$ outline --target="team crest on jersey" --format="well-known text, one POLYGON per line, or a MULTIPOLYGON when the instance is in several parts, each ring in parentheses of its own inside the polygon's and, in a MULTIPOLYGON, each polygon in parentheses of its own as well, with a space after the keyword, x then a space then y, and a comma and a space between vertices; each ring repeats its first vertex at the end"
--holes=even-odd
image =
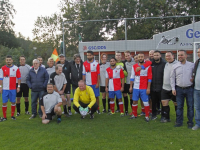
POLYGON ((15 69, 12 70, 15 71, 15 69))
POLYGON ((95 64, 92 65, 95 66, 95 64))
POLYGON ((88 95, 87 91, 86 94, 88 95))

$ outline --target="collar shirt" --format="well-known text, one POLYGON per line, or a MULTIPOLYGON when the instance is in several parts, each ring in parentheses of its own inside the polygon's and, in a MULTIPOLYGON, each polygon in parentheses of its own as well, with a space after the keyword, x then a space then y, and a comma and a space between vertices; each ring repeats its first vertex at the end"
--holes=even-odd
POLYGON ((181 64, 181 62, 179 62, 173 65, 172 67, 171 76, 170 74, 170 79, 172 90, 175 90, 175 86, 184 87, 188 87, 192 85, 193 83, 190 81, 192 77, 192 73, 194 68, 194 63, 193 63, 186 61, 186 63, 185 64, 181 64))

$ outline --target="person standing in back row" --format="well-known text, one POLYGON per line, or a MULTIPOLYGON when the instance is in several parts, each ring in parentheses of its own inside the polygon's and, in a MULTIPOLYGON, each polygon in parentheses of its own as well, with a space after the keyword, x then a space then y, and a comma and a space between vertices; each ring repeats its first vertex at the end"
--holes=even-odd
POLYGON ((61 64, 63 68, 63 72, 66 78, 67 82, 67 84, 64 92, 66 95, 66 102, 63 103, 64 113, 64 114, 68 116, 69 115, 71 116, 72 115, 71 108, 71 101, 70 97, 71 89, 71 82, 70 77, 71 69, 70 64, 66 59, 64 55, 65 54, 60 54, 59 57, 60 61, 57 62, 57 64, 61 64), (67 109, 67 105, 68 107, 68 112, 67 109))
POLYGON ((151 91, 152 107, 152 115, 151 119, 153 120, 157 119, 157 114, 160 114, 157 112, 161 112, 161 110, 157 110, 157 104, 161 105, 161 94, 163 83, 164 68, 166 63, 162 58, 161 56, 161 52, 157 50, 155 50, 153 55, 154 57, 152 64, 152 76, 151 91))
POLYGON ((196 111, 195 112, 195 119, 196 123, 194 127, 193 126, 192 130, 198 130, 196 129, 200 128, 200 47, 197 52, 199 58, 195 63, 194 72, 193 70, 193 75, 194 91, 194 107, 196 111))
POLYGON ((98 62, 97 63, 94 59, 94 56, 93 51, 87 51, 87 62, 86 60, 83 64, 83 80, 86 81, 86 85, 91 86, 93 90, 96 98, 96 101, 98 105, 97 113, 100 114, 99 105, 99 94, 100 96, 99 89, 100 72, 100 68, 98 62))
POLYGON ((103 53, 101 55, 100 71, 101 72, 100 75, 100 91, 102 94, 102 95, 103 111, 101 112, 106 113, 106 97, 108 97, 108 112, 110 112, 110 98, 108 96, 108 92, 105 91, 105 87, 106 73, 106 69, 110 67, 110 63, 108 62, 107 61, 107 54, 103 53))
MULTIPOLYGON (((18 66, 21 74, 21 81, 20 90, 17 94, 17 100, 16 104, 17 110, 17 115, 15 116, 19 116, 21 111, 20 108, 20 100, 22 96, 22 94, 25 100, 25 114, 30 114, 28 110, 29 106, 29 99, 28 101, 29 93, 29 88, 26 82, 26 79, 28 75, 31 68, 30 66, 26 64, 26 60, 25 56, 20 56, 20 65, 18 66)), ((18 87, 18 84, 15 86, 18 87)))

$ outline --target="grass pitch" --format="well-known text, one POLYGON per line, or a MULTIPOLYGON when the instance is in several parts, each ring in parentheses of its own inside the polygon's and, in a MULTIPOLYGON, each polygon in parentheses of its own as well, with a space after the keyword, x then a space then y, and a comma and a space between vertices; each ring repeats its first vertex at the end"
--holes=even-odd
MULTIPOLYGON (((160 114, 157 120, 151 121, 148 123, 144 121, 144 116, 140 116, 136 119, 131 120, 127 118, 131 116, 120 117, 119 112, 111 116, 104 114, 95 114, 95 118, 93 120, 89 119, 89 115, 84 119, 80 119, 80 114, 74 114, 74 110, 72 110, 73 114, 71 117, 62 116, 62 122, 58 125, 55 119, 46 125, 41 124, 41 120, 38 115, 35 119, 29 120, 30 115, 25 115, 24 110, 24 100, 21 98, 21 115, 15 121, 10 119, 10 102, 8 105, 7 116, 8 120, 4 122, 0 122, 0 145, 2 150, 13 149, 21 149, 19 150, 28 149, 72 149, 107 150, 127 150, 131 149, 148 150, 162 150, 160 149, 169 150, 193 150, 200 149, 199 134, 200 134, 200 130, 194 131, 187 128, 187 124, 186 111, 187 107, 185 105, 184 119, 184 123, 182 127, 177 128, 173 127, 175 123, 175 114, 172 102, 170 102, 171 110, 171 122, 167 123, 160 123, 160 114)), ((140 106, 138 109, 138 113, 142 112, 140 106)), ((101 102, 100 104, 100 110, 103 109, 101 102)), ((0 108, 0 115, 2 118, 2 111, 0 108)), ((129 107, 129 113, 131 110, 130 105, 129 107)), ((2 99, 0 104, 2 107, 2 99)), ((31 113, 31 105, 29 109, 31 113)))

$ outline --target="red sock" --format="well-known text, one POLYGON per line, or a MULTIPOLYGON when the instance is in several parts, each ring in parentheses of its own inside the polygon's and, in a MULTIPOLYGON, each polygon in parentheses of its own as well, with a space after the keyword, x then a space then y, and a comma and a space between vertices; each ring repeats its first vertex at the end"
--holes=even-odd
POLYGON ((149 106, 145 106, 145 117, 149 117, 149 110, 150 112, 149 108, 151 108, 149 106))
POLYGON ((6 116, 7 106, 2 106, 2 109, 4 118, 8 118, 6 116))
POLYGON ((123 102, 119 102, 120 113, 124 113, 124 111, 123 106, 124 108, 123 102))
POLYGON ((149 112, 152 113, 152 109, 150 109, 149 112))
POLYGON ((138 105, 132 105, 132 108, 133 114, 136 118, 137 116, 137 111, 138 105))
POLYGON ((16 105, 11 105, 11 117, 14 116, 16 105))
POLYGON ((143 111, 141 112, 145 112, 145 109, 144 108, 140 109, 143 111))
POLYGON ((97 109, 99 110, 99 105, 97 109))
POLYGON ((114 101, 110 101, 110 108, 112 113, 114 113, 115 103, 114 101))

